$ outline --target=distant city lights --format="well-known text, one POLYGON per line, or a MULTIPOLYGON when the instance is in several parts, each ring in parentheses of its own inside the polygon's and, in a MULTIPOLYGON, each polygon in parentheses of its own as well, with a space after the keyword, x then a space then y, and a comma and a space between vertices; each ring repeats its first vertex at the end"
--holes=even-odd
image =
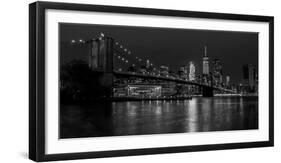
MULTIPOLYGON (((125 63, 126 67, 127 67, 128 71, 132 71, 132 73, 138 73, 146 75, 163 77, 168 78, 184 81, 197 82, 201 84, 210 85, 211 81, 215 83, 213 86, 221 89, 225 86, 222 80, 222 67, 218 59, 215 60, 214 65, 215 70, 210 69, 209 63, 209 59, 207 55, 207 50, 206 46, 204 47, 203 68, 203 73, 197 76, 195 72, 196 68, 194 62, 190 61, 185 65, 181 66, 178 70, 174 71, 171 70, 170 67, 153 63, 149 59, 145 58, 141 58, 133 55, 133 57, 127 56, 132 53, 128 48, 124 46, 119 42, 116 41, 112 43, 118 46, 113 46, 114 50, 113 55, 117 57, 121 62, 125 63), (207 76, 206 81, 202 80, 203 79, 201 75, 207 76), (129 70, 129 66, 134 67, 129 70), (217 72, 214 76, 213 71, 217 72), (212 75, 211 73, 208 71, 212 71, 212 75), (123 49, 121 50, 117 48, 123 49), (133 61, 130 60, 133 59, 133 61), (138 69, 137 66, 135 66, 138 65, 138 69)), ((100 32, 100 37, 94 38, 88 41, 84 40, 81 38, 76 40, 72 39, 70 42, 75 45, 81 43, 89 43, 93 42, 98 41, 97 38, 100 40, 106 40, 104 34, 100 32)), ((226 85, 230 87, 230 75, 226 80, 226 85)), ((126 69, 116 68, 116 70, 121 71, 126 69)), ((242 84, 237 84, 237 86, 245 86, 242 84)))

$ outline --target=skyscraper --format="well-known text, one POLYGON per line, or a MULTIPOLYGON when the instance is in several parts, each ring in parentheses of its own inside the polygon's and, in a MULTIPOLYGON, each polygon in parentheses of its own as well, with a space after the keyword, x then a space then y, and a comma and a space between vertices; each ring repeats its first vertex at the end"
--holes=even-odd
POLYGON ((212 71, 213 79, 213 83, 215 86, 219 86, 222 85, 223 81, 222 72, 222 65, 220 60, 218 59, 214 59, 212 62, 212 71))
POLYGON ((188 67, 186 66, 181 66, 179 70, 179 76, 181 79, 188 80, 188 67))
POLYGON ((146 62, 146 68, 149 69, 151 65, 150 66, 150 61, 148 59, 146 62))
POLYGON ((169 67, 162 65, 160 67, 160 72, 161 76, 163 76, 168 77, 169 75, 169 67))
POLYGON ((203 63, 203 75, 209 75, 209 57, 207 55, 207 46, 204 46, 204 50, 203 63))
POLYGON ((229 87, 230 85, 230 76, 228 74, 226 77, 226 87, 229 87))
POLYGON ((245 85, 246 85, 250 88, 249 89, 248 91, 252 92, 256 90, 257 84, 257 74, 256 70, 257 71, 255 66, 250 64, 248 64, 243 66, 243 77, 245 85))
POLYGON ((189 63, 189 79, 190 81, 194 81, 196 77, 195 76, 195 66, 193 62, 191 60, 189 63))
POLYGON ((146 62, 145 69, 146 67, 146 72, 149 74, 151 74, 153 70, 153 69, 149 60, 147 60, 146 62))

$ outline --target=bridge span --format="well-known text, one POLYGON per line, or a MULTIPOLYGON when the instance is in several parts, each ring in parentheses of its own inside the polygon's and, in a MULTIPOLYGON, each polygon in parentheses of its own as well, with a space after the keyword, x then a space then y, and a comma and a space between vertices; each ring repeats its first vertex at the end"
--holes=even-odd
MULTIPOLYGON (((88 44, 90 48, 89 53, 89 66, 92 71, 102 73, 98 79, 100 83, 99 86, 103 87, 105 91, 105 96, 112 96, 111 90, 112 90, 114 83, 114 77, 133 77, 149 79, 153 79, 172 82, 188 85, 192 85, 200 87, 202 91, 202 96, 207 97, 213 97, 214 93, 213 94, 214 90, 230 93, 236 93, 232 90, 216 87, 212 85, 208 85, 179 78, 171 77, 166 77, 159 75, 154 75, 137 73, 122 71, 115 71, 114 66, 114 57, 118 57, 120 59, 124 61, 124 64, 128 64, 128 60, 126 59, 124 54, 120 54, 120 48, 125 50, 128 55, 132 55, 130 51, 123 47, 119 45, 120 44, 113 39, 114 38, 106 37, 104 35, 99 38, 82 42, 88 44)), ((134 57, 139 61, 142 59, 134 57)))
POLYGON ((229 93, 236 93, 233 90, 222 88, 212 86, 187 80, 185 80, 178 78, 171 77, 167 77, 156 75, 141 74, 139 73, 127 72, 113 71, 114 76, 121 77, 133 77, 149 79, 153 79, 160 80, 164 81, 175 82, 180 84, 193 85, 201 87, 209 88, 210 89, 217 90, 229 93))

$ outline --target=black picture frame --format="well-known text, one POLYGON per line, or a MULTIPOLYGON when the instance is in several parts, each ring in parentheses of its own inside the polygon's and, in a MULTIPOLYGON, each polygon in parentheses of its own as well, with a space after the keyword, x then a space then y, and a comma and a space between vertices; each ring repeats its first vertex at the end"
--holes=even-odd
POLYGON ((274 99, 274 56, 274 18, 270 16, 242 15, 234 14, 211 13, 207 12, 182 11, 172 10, 126 7, 108 6, 81 4, 62 3, 48 2, 35 2, 29 5, 29 159, 36 161, 52 161, 59 160, 82 159, 91 158, 112 157, 121 156, 144 155, 151 154, 172 153, 196 151, 221 150, 224 149, 250 148, 257 147, 268 147, 274 145, 274 113, 273 109, 274 99), (145 149, 121 150, 91 152, 91 151, 80 153, 46 154, 45 151, 45 102, 45 49, 45 11, 48 9, 53 9, 75 11, 104 12, 130 14, 155 15, 181 17, 204 18, 210 19, 233 20, 265 22, 269 22, 269 98, 269 134, 269 141, 238 143, 220 144, 206 145, 184 146, 164 147, 145 149))

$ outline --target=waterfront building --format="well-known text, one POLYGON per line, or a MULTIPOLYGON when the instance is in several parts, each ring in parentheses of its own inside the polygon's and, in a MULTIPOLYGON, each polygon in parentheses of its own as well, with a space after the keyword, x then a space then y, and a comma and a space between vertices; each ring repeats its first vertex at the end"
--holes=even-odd
POLYGON ((165 82, 161 83, 161 93, 162 97, 170 97, 176 94, 177 92, 176 87, 176 83, 172 82, 165 82))
POLYGON ((138 85, 129 85, 125 88, 127 88, 127 97, 131 97, 148 98, 156 98, 161 96, 161 86, 157 85, 149 85, 151 84, 147 85, 140 84, 138 85))
POLYGON ((127 95, 127 89, 124 87, 117 87, 113 88, 113 96, 116 97, 126 97, 127 95))

